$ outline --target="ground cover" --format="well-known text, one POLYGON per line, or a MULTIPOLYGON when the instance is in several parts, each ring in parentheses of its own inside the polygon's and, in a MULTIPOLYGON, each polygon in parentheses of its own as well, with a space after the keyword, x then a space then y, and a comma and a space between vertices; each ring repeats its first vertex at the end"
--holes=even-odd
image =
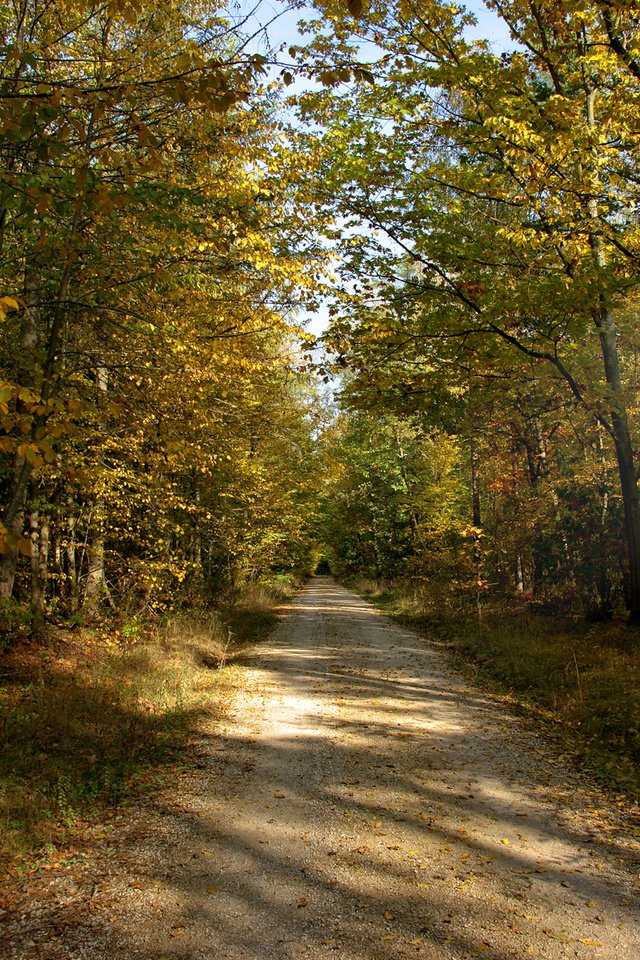
POLYGON ((277 608, 292 591, 282 584, 277 588, 254 587, 213 610, 180 612, 159 623, 133 618, 118 625, 108 622, 53 628, 38 643, 25 638, 4 654, 0 683, 0 824, 0 867, 22 872, 36 857, 64 844, 84 823, 159 787, 189 762, 189 745, 196 732, 219 723, 225 712, 234 659, 247 643, 262 639, 276 622, 277 608))

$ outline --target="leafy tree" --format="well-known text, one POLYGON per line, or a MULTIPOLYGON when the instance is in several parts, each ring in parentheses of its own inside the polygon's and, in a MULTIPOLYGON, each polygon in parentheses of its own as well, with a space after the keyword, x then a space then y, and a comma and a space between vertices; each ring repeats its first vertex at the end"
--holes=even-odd
POLYGON ((291 390, 290 374, 296 367, 294 310, 312 292, 318 265, 292 196, 297 172, 273 108, 272 95, 260 85, 265 57, 246 54, 245 41, 216 2, 174 0, 146 11, 131 2, 43 4, 22 0, 0 14, 2 69, 0 76, 0 126, 4 131, 0 157, 0 320, 3 325, 0 397, 3 416, 1 493, 4 504, 0 588, 3 597, 28 593, 41 616, 46 595, 93 610, 128 594, 145 603, 166 602, 181 586, 205 573, 213 547, 240 541, 241 569, 261 570, 282 562, 276 544, 287 540, 291 565, 304 562, 303 495, 307 469, 292 470, 296 457, 275 469, 283 435, 307 442, 312 427, 304 401, 291 390), (250 551, 244 511, 268 499, 279 490, 281 511, 261 509, 253 522, 271 524, 250 551), (260 457, 254 451, 256 411, 262 405, 279 411, 280 433, 262 436, 260 457), (247 504, 227 512, 221 503, 247 504))
MULTIPOLYGON (((625 348, 633 336, 624 321, 625 306, 637 283, 638 238, 634 196, 637 172, 631 147, 637 116, 637 10, 590 2, 526 4, 516 0, 498 0, 492 5, 510 26, 518 46, 503 57, 463 38, 465 19, 454 6, 373 3, 357 20, 332 5, 323 5, 334 34, 322 26, 312 46, 317 58, 336 67, 352 61, 363 40, 375 43, 375 88, 363 83, 341 96, 316 91, 301 98, 301 112, 324 124, 324 172, 316 198, 345 223, 346 276, 352 287, 353 342, 362 333, 362 305, 374 298, 387 306, 375 316, 380 357, 389 343, 398 354, 420 339, 439 365, 483 376, 506 375, 519 356, 547 369, 604 432, 615 454, 627 552, 627 600, 632 621, 640 619, 640 518, 635 461, 636 443, 629 414, 630 385, 624 381, 625 348)), ((311 151, 319 149, 318 133, 309 134, 311 151)), ((345 336, 345 323, 338 328, 338 341, 345 336)))

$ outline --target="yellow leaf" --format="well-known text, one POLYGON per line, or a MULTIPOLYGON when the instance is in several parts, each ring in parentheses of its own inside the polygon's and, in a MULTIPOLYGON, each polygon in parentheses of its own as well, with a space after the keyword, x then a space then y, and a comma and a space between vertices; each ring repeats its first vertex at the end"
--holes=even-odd
POLYGON ((19 303, 12 297, 8 296, 3 296, 5 297, 0 298, 0 310, 4 315, 10 310, 14 310, 16 311, 20 309, 19 303))
POLYGON ((394 920, 395 918, 394 914, 390 911, 385 911, 384 916, 385 919, 389 921, 394 920))

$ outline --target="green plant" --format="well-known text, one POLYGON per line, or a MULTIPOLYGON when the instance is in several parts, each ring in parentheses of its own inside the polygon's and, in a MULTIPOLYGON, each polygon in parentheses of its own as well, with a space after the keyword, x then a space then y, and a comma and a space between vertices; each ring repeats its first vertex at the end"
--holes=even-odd
POLYGON ((9 648, 21 639, 28 637, 32 633, 33 621, 33 612, 30 608, 23 605, 11 598, 0 598, 0 648, 9 648))

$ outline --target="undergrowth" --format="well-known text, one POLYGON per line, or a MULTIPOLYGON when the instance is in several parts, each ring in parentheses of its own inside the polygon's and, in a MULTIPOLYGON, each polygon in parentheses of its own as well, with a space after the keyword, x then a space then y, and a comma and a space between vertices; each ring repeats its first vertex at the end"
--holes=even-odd
POLYGON ((417 596, 400 587, 381 589, 363 581, 352 586, 393 618, 424 632, 457 655, 459 664, 492 691, 509 697, 512 703, 561 738, 563 751, 584 764, 608 786, 640 801, 640 631, 621 622, 590 624, 581 619, 544 614, 523 600, 485 606, 481 619, 439 606, 437 612, 424 596, 417 596))
POLYGON ((43 644, 20 642, 3 658, 0 682, 0 862, 6 865, 50 844, 63 842, 77 825, 149 788, 175 764, 184 763, 191 737, 222 718, 230 686, 229 672, 223 669, 246 644, 263 638, 276 620, 275 606, 293 590, 253 587, 217 612, 182 611, 162 627, 137 622, 135 631, 130 624, 55 630, 43 644))

